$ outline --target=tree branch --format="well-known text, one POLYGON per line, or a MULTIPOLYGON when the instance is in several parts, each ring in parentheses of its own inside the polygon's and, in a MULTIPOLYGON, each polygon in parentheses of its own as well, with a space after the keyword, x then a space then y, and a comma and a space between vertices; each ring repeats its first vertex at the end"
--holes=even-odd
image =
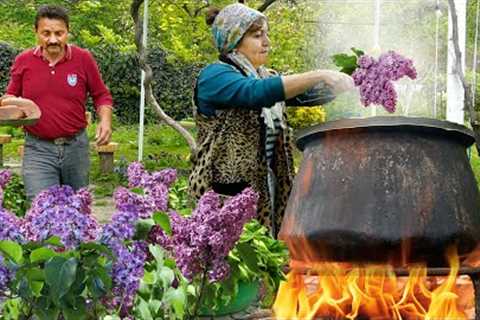
POLYGON ((195 140, 191 134, 177 122, 165 113, 158 103, 153 93, 151 82, 153 77, 153 72, 146 60, 146 50, 142 42, 143 33, 142 24, 139 15, 139 10, 144 1, 145 0, 133 0, 130 8, 130 12, 135 25, 135 41, 140 67, 145 71, 145 77, 143 85, 145 88, 145 94, 147 102, 154 107, 154 110, 157 114, 166 124, 170 126, 182 135, 187 142, 190 148, 191 154, 195 154, 197 146, 195 140))
POLYGON ((469 86, 466 81, 462 66, 462 54, 460 50, 459 43, 458 25, 458 21, 455 4, 454 0, 448 0, 450 8, 451 19, 452 25, 452 41, 454 46, 455 56, 454 72, 458 75, 462 84, 464 91, 465 108, 469 114, 469 119, 475 136, 477 153, 480 153, 480 123, 478 122, 472 101, 470 97, 470 90, 469 86))
POLYGON ((257 8, 258 11, 263 12, 271 5, 277 1, 275 0, 265 0, 264 3, 257 8))

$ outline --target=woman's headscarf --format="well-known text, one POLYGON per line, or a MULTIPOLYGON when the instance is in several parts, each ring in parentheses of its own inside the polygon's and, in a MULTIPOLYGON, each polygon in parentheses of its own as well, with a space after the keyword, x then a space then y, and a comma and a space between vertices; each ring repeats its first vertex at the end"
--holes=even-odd
POLYGON ((216 46, 221 54, 225 54, 231 52, 238 44, 244 35, 256 20, 260 18, 267 18, 262 13, 256 10, 239 3, 235 3, 227 6, 220 11, 216 17, 212 26, 212 30, 216 46))

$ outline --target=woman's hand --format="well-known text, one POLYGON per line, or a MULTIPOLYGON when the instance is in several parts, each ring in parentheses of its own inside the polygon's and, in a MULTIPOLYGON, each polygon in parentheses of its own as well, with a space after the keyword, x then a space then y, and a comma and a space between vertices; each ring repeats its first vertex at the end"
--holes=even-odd
POLYGON ((317 70, 317 71, 322 79, 331 89, 334 94, 337 95, 343 92, 351 90, 354 88, 354 82, 352 77, 342 72, 337 71, 333 70, 317 70))
POLYGON ((289 99, 303 93, 320 82, 323 81, 329 86, 335 95, 350 90, 354 88, 354 80, 347 74, 332 70, 324 70, 322 69, 303 73, 284 76, 282 76, 282 80, 286 99, 289 99))

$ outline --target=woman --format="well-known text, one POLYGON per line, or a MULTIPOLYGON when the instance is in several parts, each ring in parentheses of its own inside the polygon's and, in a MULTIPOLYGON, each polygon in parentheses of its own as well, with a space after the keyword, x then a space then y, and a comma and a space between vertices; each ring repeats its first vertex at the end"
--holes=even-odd
POLYGON ((210 10, 206 20, 212 27, 215 43, 220 55, 219 61, 208 66, 200 72, 194 92, 195 115, 198 132, 199 151, 193 158, 194 165, 190 179, 190 188, 193 195, 198 198, 205 192, 212 189, 219 194, 233 195, 242 191, 245 187, 249 186, 259 193, 258 218, 276 236, 279 230, 294 175, 291 136, 286 122, 285 105, 319 105, 333 100, 336 94, 353 88, 353 80, 346 74, 329 70, 320 70, 285 76, 280 76, 264 67, 270 47, 267 20, 262 13, 238 3, 226 7, 222 10, 210 10))

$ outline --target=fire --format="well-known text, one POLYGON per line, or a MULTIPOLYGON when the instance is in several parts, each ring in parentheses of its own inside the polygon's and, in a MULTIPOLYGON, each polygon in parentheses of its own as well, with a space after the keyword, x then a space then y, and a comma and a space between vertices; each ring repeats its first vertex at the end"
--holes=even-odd
POLYGON ((409 266, 409 277, 397 277, 394 272, 393 267, 389 265, 378 265, 358 266, 336 263, 323 263, 308 265, 296 262, 291 263, 292 270, 287 276, 285 281, 281 283, 273 309, 277 319, 300 320, 314 319, 324 317, 330 319, 351 319, 400 320, 413 319, 418 320, 453 319, 467 319, 467 315, 460 305, 459 300, 460 296, 456 289, 457 278, 460 265, 459 258, 455 247, 450 247, 447 251, 448 260, 450 264, 450 274, 444 279, 427 277, 427 270, 425 266, 417 265, 409 266), (303 272, 307 266, 308 273, 303 272))

